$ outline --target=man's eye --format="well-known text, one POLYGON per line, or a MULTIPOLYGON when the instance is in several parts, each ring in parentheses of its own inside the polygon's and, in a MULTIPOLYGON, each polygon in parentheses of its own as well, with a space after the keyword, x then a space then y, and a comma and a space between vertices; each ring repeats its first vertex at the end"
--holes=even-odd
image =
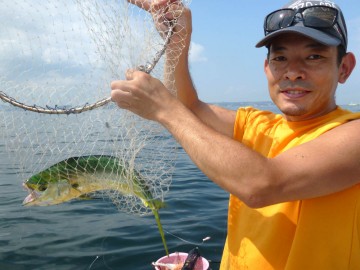
POLYGON ((280 62, 278 61, 282 62, 280 61, 286 61, 286 57, 282 56, 278 56, 273 58, 272 57, 272 61, 275 61, 280 62))
POLYGON ((308 59, 313 60, 321 59, 323 57, 320 55, 312 55, 308 57, 308 59))

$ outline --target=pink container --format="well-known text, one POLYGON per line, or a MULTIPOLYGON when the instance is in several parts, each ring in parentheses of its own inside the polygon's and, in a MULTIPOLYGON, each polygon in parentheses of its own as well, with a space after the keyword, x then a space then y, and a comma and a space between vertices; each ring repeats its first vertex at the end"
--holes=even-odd
MULTIPOLYGON (((181 268, 185 261, 188 255, 188 253, 178 252, 176 253, 172 253, 167 256, 162 257, 156 261, 156 263, 169 264, 178 264, 182 265, 177 269, 181 270, 181 268)), ((209 262, 205 258, 201 257, 197 260, 194 270, 208 270, 209 268, 209 262)), ((167 267, 163 266, 155 266, 155 270, 168 270, 167 267)))

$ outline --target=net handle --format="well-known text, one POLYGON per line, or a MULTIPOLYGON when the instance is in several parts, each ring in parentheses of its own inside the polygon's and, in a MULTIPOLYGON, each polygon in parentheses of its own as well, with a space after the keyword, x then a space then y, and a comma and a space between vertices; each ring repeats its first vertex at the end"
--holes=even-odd
MULTIPOLYGON (((44 107, 35 104, 33 105, 29 105, 18 101, 14 98, 8 95, 4 92, 0 91, 0 99, 5 102, 25 110, 28 111, 45 114, 58 114, 56 115, 65 114, 79 114, 88 111, 96 109, 105 105, 111 102, 111 97, 106 97, 93 103, 89 104, 85 104, 84 106, 80 106, 69 108, 58 106, 52 107, 47 105, 44 107)), ((176 19, 169 22, 168 32, 166 36, 162 47, 156 54, 152 61, 145 64, 137 67, 137 70, 150 74, 165 52, 168 45, 173 34, 175 25, 176 25, 176 19)))

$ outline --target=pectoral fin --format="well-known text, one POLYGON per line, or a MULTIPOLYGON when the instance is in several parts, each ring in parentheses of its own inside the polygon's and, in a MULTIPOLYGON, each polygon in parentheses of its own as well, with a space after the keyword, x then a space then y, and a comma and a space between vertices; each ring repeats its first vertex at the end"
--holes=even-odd
POLYGON ((92 200, 99 199, 88 194, 84 194, 78 197, 79 200, 92 200))

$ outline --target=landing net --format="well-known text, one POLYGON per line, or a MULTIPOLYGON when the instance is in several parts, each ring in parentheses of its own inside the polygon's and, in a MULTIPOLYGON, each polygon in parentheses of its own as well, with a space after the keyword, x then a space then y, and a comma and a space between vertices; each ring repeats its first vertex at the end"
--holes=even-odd
MULTIPOLYGON (((170 27, 160 34, 155 28, 152 16, 147 12, 122 0, 0 0, 0 97, 4 102, 0 102, 0 126, 9 156, 19 168, 20 179, 25 180, 59 162, 72 157, 89 156, 113 156, 122 161, 126 166, 124 181, 131 181, 134 172, 141 174, 154 199, 163 201, 171 183, 171 179, 176 153, 176 145, 167 132, 158 124, 143 120, 131 113, 120 109, 110 102, 110 81, 124 79, 126 70, 130 68, 142 69, 166 83, 170 91, 175 93, 174 84, 170 76, 183 46, 181 41, 171 47, 174 51, 167 54, 173 57, 168 59, 169 67, 164 72, 164 57, 161 57, 165 50, 172 31, 170 27)), ((111 198, 120 210, 133 214, 144 215, 152 212, 138 197, 115 190, 107 190, 103 195, 111 198)), ((172 26, 178 24, 176 20, 168 24, 172 26)), ((187 5, 189 0, 184 0, 182 4, 187 5)))

